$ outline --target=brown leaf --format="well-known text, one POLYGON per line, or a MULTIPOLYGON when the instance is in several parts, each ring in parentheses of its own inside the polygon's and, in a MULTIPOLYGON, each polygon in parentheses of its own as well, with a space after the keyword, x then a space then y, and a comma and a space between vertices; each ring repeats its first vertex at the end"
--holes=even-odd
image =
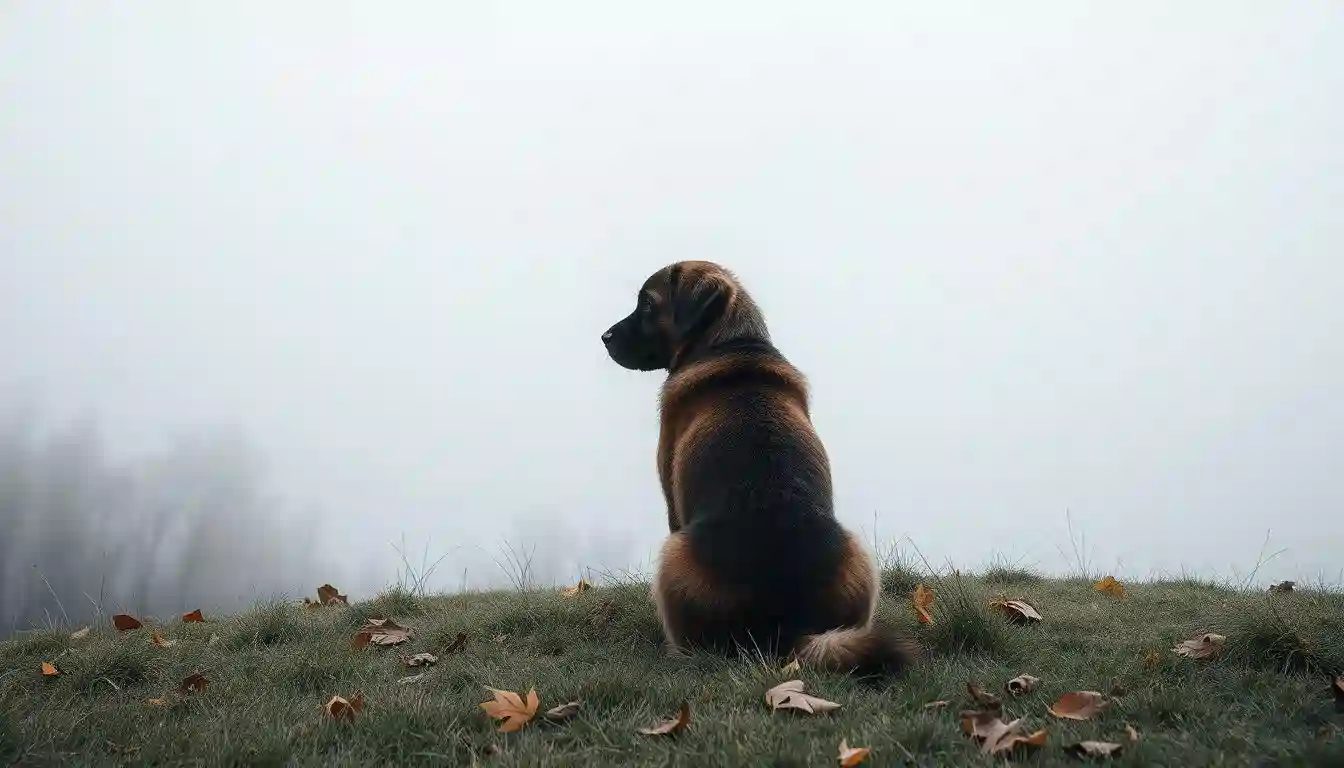
POLYGON ((428 653, 420 653, 409 657, 406 661, 407 666, 414 667, 431 665, 437 663, 438 657, 428 653))
POLYGON ((544 717, 547 721, 558 723, 566 722, 576 716, 580 710, 581 706, 580 701, 573 701, 559 705, 550 709, 545 712, 544 717))
POLYGON ((933 625, 933 620, 931 613, 934 597, 933 591, 923 584, 919 584, 911 594, 912 603, 918 622, 922 624, 933 625))
POLYGON ((349 699, 339 696, 334 696, 325 704, 325 710, 328 715, 335 720, 353 721, 364 707, 365 701, 362 692, 358 692, 349 699))
POLYGON ((1179 656, 1196 659, 1208 659, 1217 657, 1221 653, 1227 638, 1221 634, 1207 633, 1184 641, 1176 645, 1172 650, 1179 656))
POLYGON ((1334 703, 1336 712, 1344 712, 1344 677, 1336 677, 1332 683, 1331 689, 1334 699, 1334 703))
POLYGON ((180 619, 185 623, 201 623, 205 621, 201 609, 198 608, 188 613, 184 613, 180 619))
POLYGON ((44 661, 41 664, 41 672, 43 676, 58 676, 60 673, 58 669, 51 663, 44 661))
POLYGON ((972 701, 982 708, 999 710, 1002 706, 1000 699, 995 695, 990 693, 974 681, 968 681, 966 686, 967 692, 972 701))
POLYGON ((168 704, 168 700, 165 698, 151 698, 147 700, 147 704, 151 706, 165 706, 168 704))
POLYGON ((368 631, 358 631, 353 638, 350 647, 352 651, 359 651, 368 645, 372 636, 372 632, 368 631))
POLYGON ((991 602, 990 606, 1001 611, 1011 620, 1017 622, 1040 622, 1042 618, 1035 608, 1025 601, 1018 599, 1010 600, 996 600, 991 602))
POLYGON ((1027 694, 1032 692, 1040 681, 1040 679, 1029 674, 1024 673, 1009 680, 1005 685, 1005 689, 1011 696, 1018 696, 1027 694))
POLYGON ((688 701, 682 700, 677 716, 659 723, 649 728, 639 728, 638 732, 645 735, 676 735, 688 727, 690 720, 690 706, 688 701))
POLYGON ((577 584, 573 586, 564 588, 560 590, 560 595, 568 597, 573 597, 591 589, 592 585, 585 580, 581 578, 577 584))
POLYGON ((366 624, 356 634, 352 640, 351 649, 357 651, 370 644, 381 646, 397 645, 408 641, 414 635, 414 630, 410 628, 401 626, 391 619, 375 619, 367 619, 366 624))
POLYGON ((1287 580, 1277 584, 1269 586, 1269 593, 1279 594, 1294 592, 1295 581, 1287 580))
POLYGON ((1017 733, 1009 733, 999 740, 991 750, 991 754, 1001 754, 1021 748, 1039 748, 1046 744, 1048 735, 1046 730, 1042 729, 1025 736, 1017 733))
POLYGON ((1094 585, 1094 589, 1116 598, 1120 598, 1124 597, 1124 586, 1112 576, 1108 575, 1094 585))
POLYGON ((348 604, 347 597, 338 593, 338 590, 333 586, 329 584, 323 584, 317 588, 318 603, 322 605, 328 605, 338 603, 348 604))
POLYGON ((526 704, 517 693, 487 687, 495 696, 494 700, 478 704, 490 717, 505 720, 497 730, 501 732, 514 732, 520 730, 535 716, 539 703, 539 699, 534 689, 528 692, 526 704))
POLYGON ((1076 720, 1087 720, 1100 713, 1107 705, 1105 698, 1101 693, 1094 691, 1077 691, 1063 694, 1056 703, 1048 708, 1049 713, 1057 718, 1076 720))
POLYGON ((1125 728, 1129 740, 1133 742, 1140 740, 1140 733, 1132 725, 1126 724, 1125 728))
POLYGON ((459 631, 453 642, 445 648, 444 653, 449 654, 455 653, 463 649, 469 637, 465 631, 459 631))
POLYGON ((1066 752, 1076 757, 1102 757, 1106 758, 1117 756, 1122 750, 1123 746, 1119 743, 1096 741, 1084 741, 1064 747, 1066 752))
POLYGON ((178 690, 183 693, 187 693, 204 690, 209 685, 210 681, 199 673, 194 673, 183 679, 178 690))
POLYGON ((157 647, 164 648, 172 647, 177 641, 165 638, 162 634, 155 630, 150 637, 150 644, 157 647))
POLYGON ((137 629, 143 626, 139 620, 128 614, 117 614, 112 617, 112 622, 115 628, 122 631, 137 629))
POLYGON ((1046 732, 1042 730, 1025 737, 1019 733, 1024 719, 1019 719, 1006 723, 1000 718, 1001 712, 997 710, 985 710, 983 711, 965 711, 961 713, 961 722, 964 732, 980 743, 982 754, 998 754, 1010 751, 1021 746, 1039 746, 1045 743, 1046 732))
POLYGON ((839 746, 838 763, 841 768, 852 768, 864 762, 871 753, 871 749, 866 747, 850 747, 846 739, 842 739, 839 746))
POLYGON ((81 640, 85 638, 90 634, 91 628, 86 626, 74 632, 69 636, 73 640, 81 640))
POLYGON ((922 708, 926 710, 940 710, 946 708, 951 702, 948 700, 936 700, 923 705, 922 708))
POLYGON ((797 710, 812 714, 831 712, 841 707, 840 704, 804 693, 805 684, 800 680, 790 680, 775 686, 765 693, 765 701, 772 710, 789 709, 797 710))

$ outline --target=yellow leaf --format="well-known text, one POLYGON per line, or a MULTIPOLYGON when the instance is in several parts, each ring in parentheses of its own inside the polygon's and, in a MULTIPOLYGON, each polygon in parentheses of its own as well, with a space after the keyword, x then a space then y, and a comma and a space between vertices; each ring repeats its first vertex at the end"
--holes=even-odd
POLYGON ((864 762, 871 753, 871 749, 866 747, 850 747, 846 740, 842 739, 839 746, 839 750, 838 761, 841 768, 852 768, 864 762))
POLYGON ((1124 595, 1124 586, 1112 576, 1108 575, 1094 585, 1094 589, 1116 598, 1122 598, 1124 595))
POLYGON ((43 676, 56 676, 60 674, 59 670, 51 663, 43 661, 41 664, 41 671, 43 676))
POLYGON ((690 720, 690 706, 688 701, 682 700, 677 716, 663 721, 649 728, 639 728, 638 732, 645 735, 676 735, 688 727, 690 720))
POLYGON ((1094 691, 1076 691, 1063 694, 1055 704, 1048 707, 1049 713, 1058 718, 1076 720, 1087 720, 1099 713, 1108 705, 1101 693, 1094 691))
POLYGON ((932 625, 933 621, 931 611, 934 599, 934 594, 932 590, 923 584, 919 584, 911 594, 912 603, 917 619, 921 624, 932 625))
POLYGON ((840 704, 804 693, 805 684, 800 680, 790 680, 775 686, 767 691, 765 695, 765 701, 772 710, 789 709, 797 710, 810 714, 819 714, 833 711, 841 707, 840 704))
POLYGON ((534 689, 529 691, 526 702, 516 693, 487 687, 495 696, 494 700, 478 704, 492 718, 505 720, 498 729, 499 732, 514 732, 520 730, 535 716, 539 703, 539 699, 534 689))

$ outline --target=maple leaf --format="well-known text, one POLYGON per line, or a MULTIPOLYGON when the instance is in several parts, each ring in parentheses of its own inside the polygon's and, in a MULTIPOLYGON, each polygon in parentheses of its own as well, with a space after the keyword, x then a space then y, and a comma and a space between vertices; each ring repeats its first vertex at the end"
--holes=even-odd
POLYGON ((841 768, 852 768, 864 762, 871 753, 871 749, 866 747, 850 747, 846 739, 841 740, 838 750, 838 763, 841 768))
POLYGON ((44 661, 41 664, 41 672, 43 676, 58 676, 60 673, 58 669, 51 663, 44 661))
POLYGON ((1020 622, 1040 622, 1042 618, 1035 608, 1025 601, 1020 599, 1003 599, 991 601, 990 606, 1003 612, 1011 621, 1020 622))
POLYGON ((1287 580, 1278 584, 1272 585, 1269 587, 1268 591, 1273 594, 1280 594, 1293 592, 1295 587, 1295 582, 1291 580, 1287 580))
POLYGON ((933 620, 931 613, 934 597, 933 591, 923 584, 919 584, 911 594, 912 603, 918 622, 927 625, 933 625, 933 620))
POLYGON ((1177 644, 1172 650, 1179 656, 1196 659, 1208 659, 1216 657, 1221 653, 1227 638, 1221 634, 1205 633, 1177 644))
POLYGON ((805 684, 800 680, 790 680, 775 686, 765 693, 765 701, 772 710, 789 709, 797 710, 812 714, 831 712, 841 707, 840 704, 804 693, 805 684))
POLYGON ((151 645, 162 648, 167 648, 175 645, 176 641, 165 638, 162 634, 154 630, 149 641, 151 645))
POLYGON ((354 637, 351 644, 352 650, 359 650, 370 644, 381 646, 397 645, 408 641, 414 632, 411 628, 401 626, 391 619, 375 619, 368 619, 366 623, 354 637))
POLYGON ((1092 741, 1082 741, 1064 748, 1066 752, 1077 757, 1110 757, 1118 755, 1123 748, 1121 744, 1112 742, 1092 741))
POLYGON ((414 667, 431 665, 437 663, 439 658, 429 653, 420 653, 409 657, 406 661, 407 666, 414 667))
POLYGON ((463 649, 469 637, 465 631, 459 631, 453 642, 444 649, 444 654, 450 654, 455 653, 463 649))
POLYGON ((364 707, 365 701, 362 692, 358 692, 348 699, 338 695, 334 696, 326 703, 324 708, 328 716, 338 721, 353 721, 364 707))
POLYGON ((81 640, 85 638, 90 634, 91 628, 86 626, 70 634, 70 638, 73 640, 81 640))
POLYGON ((492 718, 505 720, 497 730, 505 733, 518 731, 534 717, 539 704, 539 699, 534 689, 529 691, 526 702, 516 693, 487 687, 495 696, 494 700, 478 704, 492 718))
POLYGON ((137 629, 143 626, 139 620, 128 614, 117 614, 112 617, 113 626, 118 630, 123 631, 137 629))
POLYGON ((1062 719, 1081 720, 1087 720, 1099 713, 1108 705, 1105 698, 1101 693, 1094 691, 1076 691, 1063 694, 1054 704, 1048 707, 1049 714, 1062 719))
POLYGON ((188 613, 184 613, 181 618, 182 622, 187 623, 200 623, 205 621, 201 609, 198 608, 188 613))
POLYGON ((179 689, 180 692, 187 693, 204 690, 209 685, 210 681, 199 673, 193 673, 182 680, 179 689))
POLYGON ((1009 680, 1005 685, 1005 689, 1011 696, 1018 696, 1027 694, 1032 692, 1040 681, 1040 679, 1029 674, 1023 673, 1016 677, 1009 680))
POLYGON ((688 701, 682 700, 677 716, 663 721, 651 727, 638 729, 639 733, 646 735, 676 735, 688 727, 690 720, 690 706, 688 701))
POLYGON ((544 713, 544 718, 548 721, 555 723, 560 723, 568 721, 577 715, 581 707, 581 702, 576 700, 551 708, 544 713))
POLYGON ((1108 575, 1094 585, 1094 589, 1116 598, 1120 598, 1124 597, 1124 586, 1112 576, 1108 575))
POLYGON ((567 597, 573 597, 592 588, 592 585, 585 580, 581 578, 576 585, 564 588, 560 590, 560 595, 567 597))

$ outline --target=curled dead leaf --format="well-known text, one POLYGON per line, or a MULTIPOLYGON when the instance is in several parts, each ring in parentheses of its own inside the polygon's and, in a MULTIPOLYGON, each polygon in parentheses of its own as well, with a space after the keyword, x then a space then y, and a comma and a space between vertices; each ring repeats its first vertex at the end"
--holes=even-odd
POLYGON ((44 661, 40 665, 42 676, 58 676, 60 673, 58 669, 51 663, 44 661))
POLYGON ((682 700, 677 716, 663 721, 649 728, 639 728, 638 732, 645 735, 676 735, 688 727, 690 720, 690 706, 688 701, 682 700))
POLYGON ((444 654, 450 654, 455 653, 463 649, 469 637, 465 631, 459 631, 456 637, 452 643, 444 649, 444 654))
POLYGON ((353 721, 361 712, 365 705, 365 700, 362 692, 358 692, 349 699, 335 694, 325 705, 324 709, 328 716, 337 721, 353 721))
POLYGON ((73 640, 81 640, 85 638, 90 634, 91 628, 86 626, 74 632, 69 636, 73 640))
POLYGON ((368 619, 366 623, 354 636, 351 643, 351 649, 357 651, 370 644, 378 646, 388 646, 397 645, 408 641, 415 634, 413 629, 399 625, 392 619, 375 619, 368 619))
POLYGON ((322 605, 329 605, 339 603, 348 605, 347 596, 339 594, 338 589, 329 584, 323 584, 317 588, 318 603, 322 605))
POLYGON ((871 753, 871 749, 866 747, 850 747, 847 742, 847 739, 842 739, 839 746, 838 763, 841 768, 852 768, 864 762, 871 753))
POLYGON ((923 584, 919 584, 911 594, 912 603, 918 622, 927 625, 933 625, 933 619, 931 613, 934 597, 933 591, 923 584))
POLYGON ((785 674, 791 674, 799 672, 802 668, 799 662, 796 658, 791 660, 780 669, 785 674))
POLYGON ((1108 575, 1093 585, 1094 589, 1116 598, 1120 598, 1124 597, 1124 586, 1112 576, 1108 575))
POLYGON ((1025 601, 1020 599, 1005 599, 991 601, 990 606, 1004 613, 1010 621, 1019 622, 1038 622, 1042 620, 1042 616, 1037 612, 1035 608, 1025 601))
POLYGON ((1018 696, 1027 694, 1032 692, 1040 681, 1040 679, 1029 674, 1024 673, 1011 679, 1005 684, 1005 689, 1011 696, 1018 696))
POLYGON ((413 667, 426 666, 437 663, 438 657, 428 653, 420 653, 409 657, 406 661, 407 666, 413 667))
POLYGON ((581 578, 578 583, 573 586, 567 587, 560 590, 560 595, 568 597, 574 597, 592 588, 592 585, 585 580, 581 578))
POLYGON ((516 693, 487 687, 495 696, 494 700, 478 704, 492 718, 505 720, 497 730, 501 732, 516 732, 526 725, 535 715, 540 702, 534 689, 529 691, 526 702, 516 693))
POLYGON ((811 714, 819 714, 833 711, 840 708, 840 704, 804 693, 805 684, 800 680, 790 680, 770 688, 765 694, 765 701, 772 710, 788 709, 797 710, 811 714))
POLYGON ((179 691, 183 693, 187 693, 204 690, 209 685, 210 681, 199 673, 194 673, 183 679, 179 687, 179 691))
POLYGON ((182 622, 187 623, 201 623, 205 621, 202 611, 198 608, 190 612, 183 614, 181 618, 182 622))
POLYGON ((1221 652, 1226 642, 1226 637, 1222 635, 1213 633, 1205 633, 1177 644, 1172 650, 1179 656, 1196 659, 1209 659, 1217 657, 1221 652))
POLYGON ((1088 720, 1101 712, 1107 705, 1105 698, 1100 692, 1092 691, 1076 691, 1063 694, 1054 704, 1048 707, 1049 714, 1059 718, 1074 720, 1088 720))
POLYGON ((1022 735, 1020 731, 1024 720, 1020 718, 1011 722, 1004 722, 1001 718, 1001 712, 996 710, 961 712, 961 723, 964 732, 980 744, 982 754, 1002 754, 1023 747, 1038 747, 1045 744, 1047 736, 1046 730, 1040 730, 1029 735, 1022 735))
POLYGON ((545 712, 544 717, 546 720, 554 723, 561 723, 566 722, 576 716, 580 710, 581 706, 581 701, 572 701, 557 706, 550 709, 545 712))
POLYGON ((1065 747, 1065 752, 1076 757, 1096 757, 1107 758, 1119 755, 1124 745, 1112 742, 1092 741, 1082 741, 1065 747))
POLYGON ((1268 591, 1273 594, 1281 594, 1293 592, 1295 587, 1295 581, 1287 580, 1277 584, 1271 585, 1268 591))
POLYGON ((120 631, 124 631, 137 629, 143 626, 142 622, 135 617, 128 614, 116 614, 111 619, 114 627, 120 631))
POLYGON ((151 636, 149 643, 155 647, 168 648, 176 644, 176 640, 167 639, 162 634, 157 631, 154 631, 151 636))

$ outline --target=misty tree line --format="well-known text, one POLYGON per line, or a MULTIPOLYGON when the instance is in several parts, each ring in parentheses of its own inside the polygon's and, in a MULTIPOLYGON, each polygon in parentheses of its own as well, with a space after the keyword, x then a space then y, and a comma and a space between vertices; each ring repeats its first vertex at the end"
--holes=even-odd
POLYGON ((0 409, 0 639, 16 630, 53 625, 78 625, 118 612, 166 616, 200 607, 208 611, 230 610, 273 596, 295 597, 311 580, 313 547, 303 544, 317 529, 266 493, 258 458, 242 440, 224 431, 198 433, 176 439, 168 448, 133 460, 115 460, 107 450, 95 420, 81 419, 47 430, 30 411, 0 409))

